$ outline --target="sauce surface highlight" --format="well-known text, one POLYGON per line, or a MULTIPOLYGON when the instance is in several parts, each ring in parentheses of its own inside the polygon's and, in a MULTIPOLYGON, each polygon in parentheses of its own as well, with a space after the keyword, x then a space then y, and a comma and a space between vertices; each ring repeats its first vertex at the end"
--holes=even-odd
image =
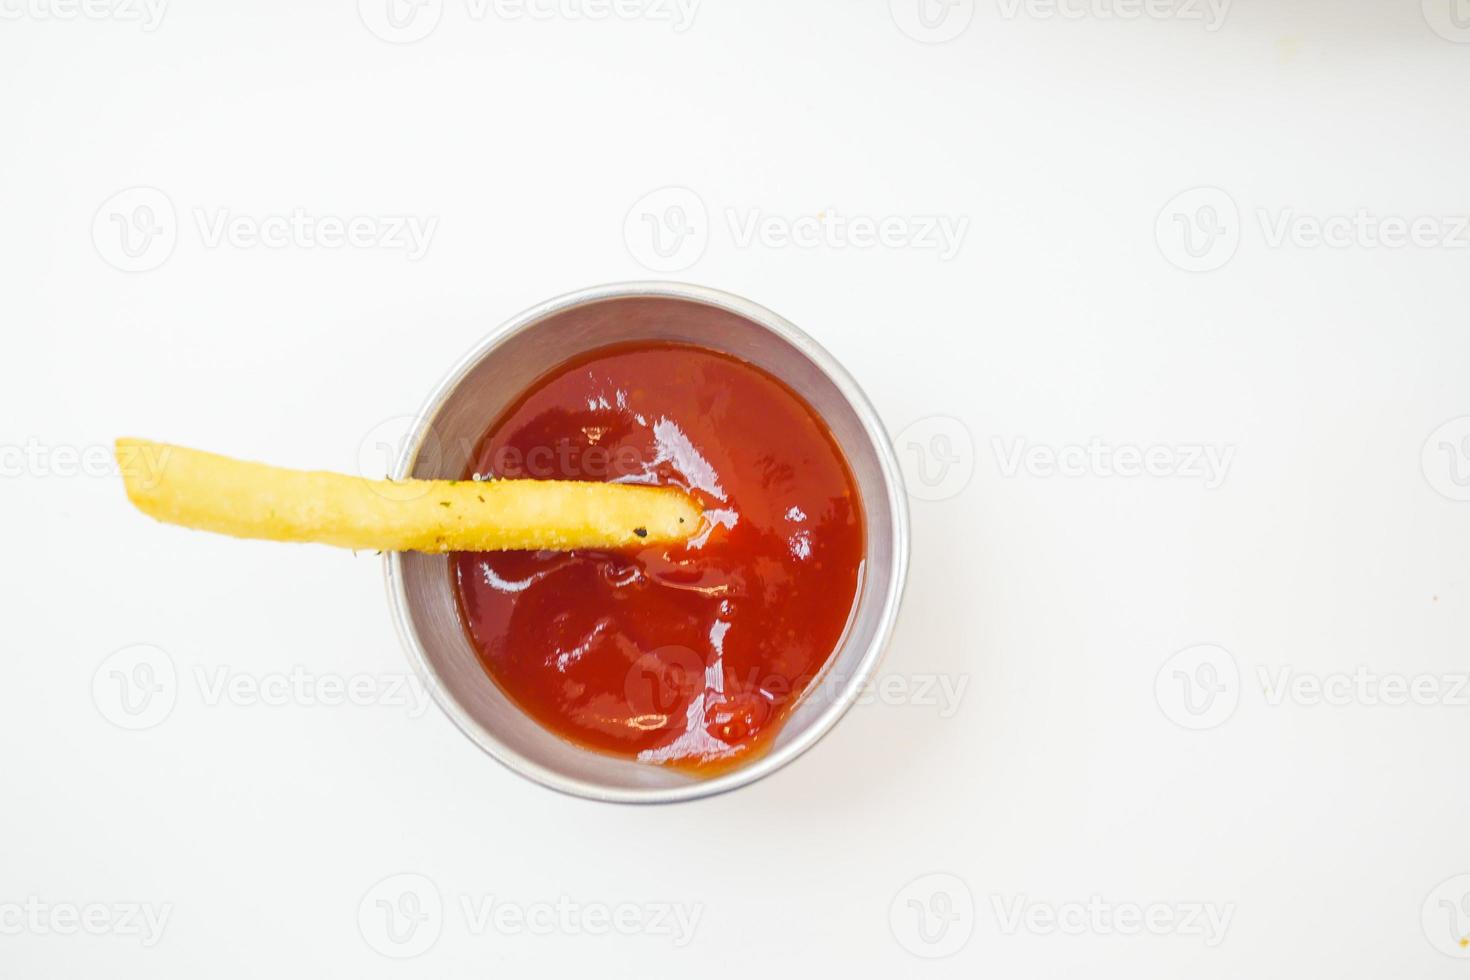
POLYGON ((865 548, 861 505, 850 470, 821 419, 796 393, 762 370, 729 356, 692 346, 652 343, 603 348, 568 362, 541 379, 492 425, 473 456, 474 478, 566 479, 677 485, 689 491, 705 509, 707 526, 687 542, 628 551, 458 553, 450 559, 466 631, 488 673, 514 701, 544 726, 581 745, 625 757, 707 771, 758 756, 838 645, 855 600, 865 548))

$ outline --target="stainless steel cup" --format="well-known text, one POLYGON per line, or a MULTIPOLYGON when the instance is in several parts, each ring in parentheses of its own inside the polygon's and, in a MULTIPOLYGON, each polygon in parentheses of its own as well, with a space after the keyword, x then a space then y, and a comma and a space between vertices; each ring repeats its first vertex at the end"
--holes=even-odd
POLYGON ((862 500, 868 537, 857 606, 826 670, 803 696, 763 757, 705 780, 672 769, 616 758, 576 746, 548 730, 519 709, 487 674, 467 639, 459 617, 447 557, 411 553, 386 557, 387 587, 395 622, 411 659, 439 705, 468 737, 509 768, 552 789, 597 800, 648 803, 698 799, 748 784, 791 762, 823 736, 852 704, 874 672, 893 629, 904 584, 909 546, 906 500, 897 462, 880 420, 857 384, 825 350, 783 318, 747 300, 708 288, 676 283, 635 282, 594 287, 557 298, 524 312, 495 330, 448 373, 419 412, 393 477, 462 479, 474 447, 487 427, 528 385, 565 360, 591 349, 626 341, 671 341, 692 343, 733 354, 775 375, 805 397, 826 422, 853 470, 862 500))

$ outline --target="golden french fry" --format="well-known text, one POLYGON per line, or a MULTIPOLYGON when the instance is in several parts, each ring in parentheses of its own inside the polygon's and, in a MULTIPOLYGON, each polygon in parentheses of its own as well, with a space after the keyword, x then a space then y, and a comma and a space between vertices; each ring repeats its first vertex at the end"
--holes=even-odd
POLYGON ((118 439, 115 450, 130 501, 141 511, 164 522, 246 538, 322 543, 360 550, 440 552, 537 549, 620 548, 683 540, 700 528, 701 510, 692 498, 677 488, 565 481, 513 480, 487 481, 378 481, 332 473, 289 470, 146 440, 118 439))

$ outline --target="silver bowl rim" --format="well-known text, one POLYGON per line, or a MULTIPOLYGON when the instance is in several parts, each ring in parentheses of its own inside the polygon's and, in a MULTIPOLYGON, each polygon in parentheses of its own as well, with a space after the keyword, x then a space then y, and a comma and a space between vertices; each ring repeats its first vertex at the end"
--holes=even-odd
POLYGON ((893 525, 893 569, 885 589, 876 629, 855 670, 819 716, 798 737, 750 763, 714 777, 674 787, 625 789, 611 788, 555 772, 521 755, 476 721, 441 684, 411 621, 399 553, 385 553, 385 581, 394 626, 413 668, 437 705, 470 740, 511 771, 542 786, 576 797, 616 803, 671 803, 714 796, 758 781, 797 759, 829 732, 854 703, 878 665, 891 639, 904 591, 910 547, 907 499, 901 472, 885 427, 861 387, 829 352, 785 318, 743 297, 705 286, 673 281, 629 281, 604 284, 566 293, 525 310, 496 327, 463 356, 432 391, 417 414, 393 472, 393 479, 405 479, 411 471, 426 433, 446 401, 483 359, 509 338, 556 313, 592 303, 627 298, 665 298, 685 300, 726 310, 773 332, 803 353, 837 387, 859 420, 876 452, 893 525))

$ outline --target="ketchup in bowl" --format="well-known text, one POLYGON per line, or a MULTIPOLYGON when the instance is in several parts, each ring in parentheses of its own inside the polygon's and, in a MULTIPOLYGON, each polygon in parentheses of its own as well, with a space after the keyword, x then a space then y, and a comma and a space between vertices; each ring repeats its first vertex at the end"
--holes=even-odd
POLYGON ((823 421, 799 395, 771 375, 730 355, 683 344, 639 343, 602 348, 569 361, 540 379, 491 425, 474 454, 470 477, 592 480, 680 486, 705 508, 706 525, 689 541, 628 551, 455 553, 450 562, 466 632, 491 678, 540 724, 578 744, 613 755, 710 773, 759 755, 838 646, 854 605, 865 549, 862 509, 851 471, 823 421))

